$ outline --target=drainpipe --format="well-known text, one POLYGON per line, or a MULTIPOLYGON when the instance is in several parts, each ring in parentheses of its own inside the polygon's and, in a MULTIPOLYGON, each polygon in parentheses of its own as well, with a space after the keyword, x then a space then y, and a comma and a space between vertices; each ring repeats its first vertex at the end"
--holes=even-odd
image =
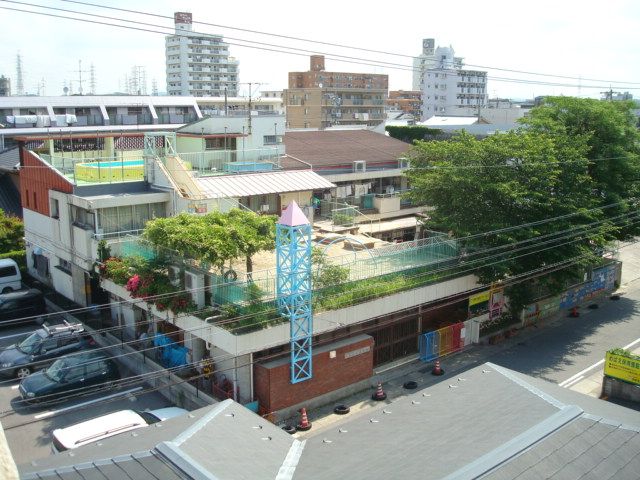
POLYGON ((250 360, 249 364, 250 372, 250 402, 254 402, 254 371, 253 356, 253 352, 251 352, 250 355, 250 360))

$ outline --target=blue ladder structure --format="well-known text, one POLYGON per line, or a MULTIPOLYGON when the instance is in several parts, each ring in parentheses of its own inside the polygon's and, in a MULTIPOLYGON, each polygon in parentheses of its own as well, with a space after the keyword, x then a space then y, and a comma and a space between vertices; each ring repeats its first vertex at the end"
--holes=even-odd
POLYGON ((277 297, 278 313, 290 319, 290 343, 291 383, 295 384, 312 378, 312 338, 313 332, 311 266, 311 226, 308 220, 294 200, 284 211, 276 225, 277 297))

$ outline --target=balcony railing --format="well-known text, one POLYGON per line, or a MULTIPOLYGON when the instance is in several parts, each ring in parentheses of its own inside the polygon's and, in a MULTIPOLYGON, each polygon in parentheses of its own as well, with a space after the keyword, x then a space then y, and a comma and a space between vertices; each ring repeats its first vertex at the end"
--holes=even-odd
POLYGON ((193 172, 197 172, 197 176, 210 176, 227 174, 277 170, 281 168, 280 163, 280 153, 277 147, 272 148, 268 148, 241 150, 212 150, 201 152, 179 153, 179 157, 185 162, 187 162, 193 172))

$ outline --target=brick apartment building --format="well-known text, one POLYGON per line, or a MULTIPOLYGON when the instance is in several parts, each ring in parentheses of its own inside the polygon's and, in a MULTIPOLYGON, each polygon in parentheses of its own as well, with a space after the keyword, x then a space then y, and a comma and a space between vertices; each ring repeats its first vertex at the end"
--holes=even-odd
POLYGON ((305 72, 289 72, 288 89, 283 93, 287 112, 287 128, 324 128, 335 125, 363 125, 374 126, 380 124, 384 119, 384 106, 388 93, 388 75, 375 74, 325 71, 324 55, 315 55, 310 57, 310 70, 305 72))

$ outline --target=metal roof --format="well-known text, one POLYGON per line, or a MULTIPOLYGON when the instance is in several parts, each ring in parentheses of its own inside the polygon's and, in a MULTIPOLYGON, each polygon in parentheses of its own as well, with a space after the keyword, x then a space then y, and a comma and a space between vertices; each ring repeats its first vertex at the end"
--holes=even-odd
POLYGON ((235 198, 247 197, 251 196, 312 190, 334 189, 335 185, 314 172, 310 170, 300 170, 298 171, 291 171, 256 173, 230 175, 196 178, 197 183, 205 195, 210 198, 228 197, 235 198))

